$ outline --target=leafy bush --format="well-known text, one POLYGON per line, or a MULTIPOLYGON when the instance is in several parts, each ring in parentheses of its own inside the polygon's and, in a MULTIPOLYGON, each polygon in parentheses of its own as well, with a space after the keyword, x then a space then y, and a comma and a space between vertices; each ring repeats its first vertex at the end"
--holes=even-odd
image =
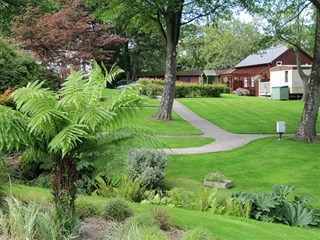
POLYGON ((96 182, 95 184, 96 188, 95 193, 101 196, 108 197, 118 197, 123 198, 127 200, 138 202, 139 202, 143 199, 145 188, 144 186, 141 186, 141 182, 137 179, 133 180, 128 176, 127 175, 123 175, 119 181, 115 183, 113 183, 110 181, 106 181, 101 177, 96 177, 96 182))
POLYGON ((59 79, 57 75, 39 65, 30 57, 27 54, 19 53, 13 49, 10 45, 0 38, 0 60, 1 78, 0 93, 4 91, 10 87, 11 88, 20 87, 25 86, 28 82, 41 81, 46 80, 46 86, 54 89, 57 88, 57 83, 59 79))
POLYGON ((220 97, 221 93, 224 93, 225 89, 225 85, 219 84, 208 84, 202 85, 194 83, 184 83, 178 82, 176 85, 175 96, 176 98, 193 97, 220 97))
POLYGON ((288 201, 286 197, 294 191, 294 187, 281 185, 275 185, 273 192, 265 194, 254 194, 239 192, 233 194, 232 197, 243 205, 251 202, 250 212, 250 216, 256 219, 261 221, 282 223, 287 225, 303 227, 312 226, 319 226, 319 222, 317 218, 317 215, 314 210, 309 207, 301 205, 305 202, 310 201, 310 198, 306 197, 295 197, 295 201, 288 201))
POLYGON ((115 220, 119 222, 123 221, 134 214, 131 208, 128 203, 124 200, 119 198, 114 198, 116 199, 111 199, 108 201, 106 206, 103 212, 103 214, 105 218, 115 220))
POLYGON ((158 84, 149 84, 146 89, 146 91, 145 95, 146 95, 151 98, 154 98, 162 94, 163 90, 163 86, 158 84))
POLYGON ((214 239, 209 232, 205 229, 200 228, 197 228, 187 231, 181 239, 182 240, 212 240, 214 239))
POLYGON ((151 216, 155 219, 159 226, 161 230, 166 230, 170 229, 171 223, 169 212, 165 209, 161 208, 154 208, 150 210, 151 216))
POLYGON ((77 218, 71 215, 64 218, 57 218, 56 213, 52 207, 42 207, 36 203, 32 202, 28 204, 23 203, 14 198, 6 198, 7 208, 7 213, 0 213, 0 233, 2 233, 5 239, 76 239, 77 237, 76 231, 80 224, 77 218))
POLYGON ((168 156, 162 151, 151 149, 134 149, 129 153, 128 168, 128 172, 133 180, 138 179, 142 185, 147 187, 153 189, 159 186, 160 182, 164 179, 165 174, 164 173, 164 168, 166 167, 168 160, 168 156))

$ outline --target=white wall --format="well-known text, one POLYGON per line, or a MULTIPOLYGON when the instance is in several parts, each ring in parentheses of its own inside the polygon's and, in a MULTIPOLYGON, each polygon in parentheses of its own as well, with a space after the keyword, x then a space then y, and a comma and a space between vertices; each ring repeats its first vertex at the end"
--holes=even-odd
POLYGON ((288 82, 285 82, 285 70, 280 70, 282 71, 271 71, 270 74, 270 91, 272 94, 272 87, 287 86, 289 86, 290 78, 290 74, 291 70, 288 70, 288 82))
MULTIPOLYGON (((290 70, 271 71, 270 74, 270 91, 272 94, 272 87, 283 86, 288 86, 290 94, 303 93, 303 88, 302 81, 299 75, 298 70, 294 69, 288 69, 290 70), (288 71, 288 82, 285 82, 285 71, 288 71)), ((310 74, 311 70, 312 69, 304 69, 305 74, 310 74)))

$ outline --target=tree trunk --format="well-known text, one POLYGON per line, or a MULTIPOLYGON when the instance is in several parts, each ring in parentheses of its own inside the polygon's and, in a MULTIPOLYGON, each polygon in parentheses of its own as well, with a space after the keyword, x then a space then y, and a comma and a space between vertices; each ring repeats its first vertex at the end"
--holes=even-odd
POLYGON ((166 67, 164 83, 164 91, 161 100, 158 112, 156 116, 157 120, 172 120, 172 110, 174 99, 175 92, 176 72, 176 49, 180 33, 181 21, 183 2, 184 1, 180 1, 180 7, 178 10, 173 8, 167 10, 166 44, 166 67))
POLYGON ((299 127, 296 133, 296 138, 303 141, 310 142, 315 142, 319 141, 316 131, 316 126, 318 114, 320 98, 320 18, 319 16, 320 12, 317 8, 316 29, 314 51, 314 56, 312 68, 310 78, 308 82, 308 89, 302 114, 299 127))
POLYGON ((125 44, 123 57, 124 61, 124 68, 126 76, 126 81, 128 85, 131 81, 131 62, 129 50, 129 42, 126 42, 125 44))
POLYGON ((295 51, 296 55, 297 67, 299 75, 302 81, 303 87, 303 94, 302 101, 306 101, 306 100, 308 93, 308 84, 310 76, 311 75, 306 75, 303 71, 303 70, 301 66, 301 50, 296 48, 295 51))
POLYGON ((77 179, 78 181, 76 159, 73 157, 57 157, 55 164, 52 171, 51 178, 52 187, 53 191, 54 201, 58 211, 61 211, 61 214, 66 214, 73 213, 75 209, 75 203, 77 187, 77 179))

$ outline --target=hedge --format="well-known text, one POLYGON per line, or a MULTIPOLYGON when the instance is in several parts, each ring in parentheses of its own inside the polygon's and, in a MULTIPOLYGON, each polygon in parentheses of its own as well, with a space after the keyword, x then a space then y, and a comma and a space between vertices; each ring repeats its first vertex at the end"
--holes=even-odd
MULTIPOLYGON (((226 85, 222 84, 203 84, 191 83, 177 82, 175 92, 175 98, 182 98, 186 97, 190 98, 199 97, 220 97, 222 93, 230 93, 230 89, 226 85)), ((163 91, 163 80, 159 80, 143 78, 138 80, 141 85, 141 94, 146 95, 150 97, 155 97, 161 95, 163 91)))

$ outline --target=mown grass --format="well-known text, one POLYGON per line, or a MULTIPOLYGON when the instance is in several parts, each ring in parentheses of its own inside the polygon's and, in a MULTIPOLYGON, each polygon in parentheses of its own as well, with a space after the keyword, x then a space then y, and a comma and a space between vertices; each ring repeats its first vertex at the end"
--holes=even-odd
MULTIPOLYGON (((318 239, 319 235, 319 231, 312 229, 306 229, 294 227, 291 227, 279 224, 266 223, 238 217, 216 215, 207 212, 193 211, 176 208, 164 208, 169 212, 174 224, 179 228, 186 230, 196 227, 201 227, 209 230, 216 239, 233 240, 262 240, 309 240, 318 239)), ((52 201, 50 190, 20 185, 14 185, 9 191, 16 197, 24 201, 37 201, 43 204, 52 201)), ((98 216, 99 215, 109 199, 95 196, 84 196, 80 195, 77 200, 77 204, 78 212, 85 211, 95 212, 98 216)), ((135 214, 145 212, 154 206, 135 203, 130 203, 134 210, 135 214)))
MULTIPOLYGON (((141 96, 143 99, 145 103, 145 107, 146 106, 158 107, 159 105, 159 100, 155 98, 150 98, 146 96, 141 96)), ((122 90, 120 89, 113 89, 105 88, 103 91, 102 97, 104 98, 108 98, 112 97, 112 95, 116 94, 118 92, 122 90)), ((139 94, 139 90, 131 90, 133 91, 137 94, 139 94)))
POLYGON ((229 151, 216 153, 192 155, 172 155, 166 170, 166 178, 165 182, 168 187, 183 187, 187 189, 196 191, 202 184, 203 179, 206 174, 213 171, 218 171, 234 181, 235 187, 226 192, 238 191, 257 192, 270 192, 275 184, 296 186, 295 195, 307 195, 315 198, 310 204, 320 208, 320 183, 319 179, 320 165, 320 154, 319 156, 320 143, 307 143, 301 142, 289 137, 285 137, 282 141, 278 141, 278 138, 274 137, 254 141, 241 148, 229 151))
POLYGON ((174 121, 161 121, 157 120, 152 117, 157 113, 158 108, 143 108, 137 110, 136 115, 131 118, 126 119, 123 123, 124 126, 134 125, 147 127, 153 130, 155 134, 162 135, 197 135, 202 134, 202 132, 183 119, 177 114, 174 111, 173 114, 174 121))
MULTIPOLYGON (((287 133, 293 133, 297 130, 303 108, 303 101, 281 101, 257 97, 243 97, 232 94, 223 94, 221 98, 185 98, 175 99, 183 104, 202 117, 208 120, 226 130, 235 133, 276 133, 276 121, 286 121, 287 133)), ((317 131, 320 132, 320 118, 318 118, 317 127, 317 131)))

